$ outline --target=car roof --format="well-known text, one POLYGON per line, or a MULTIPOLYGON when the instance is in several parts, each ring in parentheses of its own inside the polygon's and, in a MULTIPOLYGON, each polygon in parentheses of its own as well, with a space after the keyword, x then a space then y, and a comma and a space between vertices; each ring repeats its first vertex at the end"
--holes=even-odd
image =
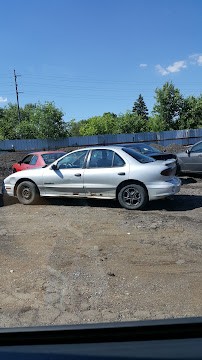
POLYGON ((43 151, 31 152, 26 155, 42 155, 47 154, 58 153, 62 153, 66 154, 66 152, 62 150, 61 151, 59 150, 55 150, 51 151, 43 151))
MULTIPOLYGON (((108 149, 120 149, 120 146, 116 145, 97 145, 95 146, 91 146, 85 147, 78 149, 73 150, 70 152, 74 151, 79 150, 77 151, 82 150, 88 150, 103 149, 101 150, 108 149)), ((122 147, 124 147, 123 145, 122 147)))

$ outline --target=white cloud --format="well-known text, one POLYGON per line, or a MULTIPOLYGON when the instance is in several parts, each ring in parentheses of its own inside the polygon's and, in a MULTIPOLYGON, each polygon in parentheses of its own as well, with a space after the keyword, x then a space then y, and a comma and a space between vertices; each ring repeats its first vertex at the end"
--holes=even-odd
POLYGON ((198 65, 201 66, 202 66, 202 55, 199 55, 197 61, 198 65))
POLYGON ((7 102, 7 98, 5 98, 1 96, 0 97, 0 103, 2 103, 7 102))
POLYGON ((139 67, 144 68, 146 68, 148 65, 149 64, 141 63, 139 66, 139 67))
POLYGON ((202 54, 192 54, 194 55, 190 55, 189 57, 191 60, 191 64, 196 65, 202 66, 202 54))
POLYGON ((202 66, 202 54, 193 54, 189 56, 188 57, 186 60, 177 61, 170 65, 166 67, 163 67, 159 64, 155 67, 158 72, 163 76, 173 73, 179 72, 184 69, 188 67, 187 66, 191 64, 194 65, 202 66))
POLYGON ((173 64, 168 66, 168 67, 165 68, 160 65, 156 65, 156 70, 163 76, 167 75, 171 73, 175 73, 178 72, 187 67, 186 62, 182 60, 183 61, 178 61, 173 63, 173 64))
POLYGON ((186 64, 186 62, 184 61, 176 61, 178 62, 174 62, 173 65, 168 66, 166 69, 169 73, 175 73, 181 71, 182 69, 187 67, 186 64))
POLYGON ((168 74, 168 71, 165 71, 167 70, 160 65, 156 65, 156 69, 160 74, 164 76, 168 74))

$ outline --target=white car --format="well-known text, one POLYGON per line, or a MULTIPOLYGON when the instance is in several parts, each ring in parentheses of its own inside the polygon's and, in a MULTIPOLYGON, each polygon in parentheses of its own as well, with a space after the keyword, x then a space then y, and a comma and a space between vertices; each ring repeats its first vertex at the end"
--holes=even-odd
POLYGON ((22 171, 10 175, 4 181, 4 192, 11 196, 16 196, 21 203, 26 204, 33 204, 38 202, 40 196, 45 197, 78 197, 89 198, 118 199, 121 206, 127 209, 143 209, 149 201, 168 197, 175 194, 180 191, 181 184, 180 179, 175 176, 176 168, 176 164, 174 160, 158 161, 137 152, 132 149, 118 146, 99 146, 80 149, 67 154, 46 167, 22 171))

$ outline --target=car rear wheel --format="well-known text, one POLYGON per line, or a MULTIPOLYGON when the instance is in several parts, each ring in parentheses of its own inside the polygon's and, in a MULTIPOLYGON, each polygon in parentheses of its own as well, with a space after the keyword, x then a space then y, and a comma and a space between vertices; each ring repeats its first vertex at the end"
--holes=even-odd
POLYGON ((121 206, 124 208, 132 210, 143 209, 146 205, 148 202, 148 197, 146 189, 142 186, 134 183, 131 183, 121 188, 121 189, 118 194, 118 200, 121 206))
POLYGON ((34 204, 35 204, 38 202, 39 198, 39 193, 37 188, 35 184, 29 181, 24 181, 19 184, 17 188, 17 197, 20 203, 27 205, 34 204))

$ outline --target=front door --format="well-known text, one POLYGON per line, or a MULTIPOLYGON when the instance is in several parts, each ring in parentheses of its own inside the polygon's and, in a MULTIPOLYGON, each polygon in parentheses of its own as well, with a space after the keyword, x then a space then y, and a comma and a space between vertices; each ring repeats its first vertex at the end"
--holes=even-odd
POLYGON ((187 153, 186 159, 183 159, 184 164, 182 165, 185 165, 181 168, 186 171, 193 172, 202 173, 202 143, 200 143, 193 146, 192 145, 191 151, 187 153))
POLYGON ((52 166, 45 169, 43 177, 44 195, 49 196, 80 196, 84 195, 84 169, 83 169, 85 161, 86 156, 88 151, 86 150, 82 150, 80 151, 76 151, 72 153, 68 154, 57 162, 53 163, 57 166, 52 168, 52 166))

